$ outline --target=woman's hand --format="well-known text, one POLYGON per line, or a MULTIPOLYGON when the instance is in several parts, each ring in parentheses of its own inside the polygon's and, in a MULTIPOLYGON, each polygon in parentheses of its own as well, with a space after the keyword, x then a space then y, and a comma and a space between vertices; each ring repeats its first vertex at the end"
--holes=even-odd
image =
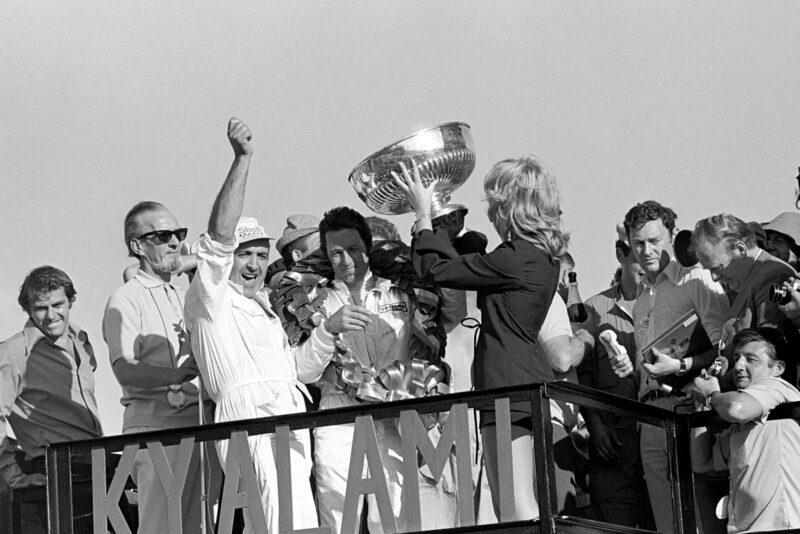
POLYGON ((422 182, 418 166, 416 161, 412 161, 412 165, 413 177, 404 163, 399 163, 403 174, 399 176, 396 172, 392 171, 392 175, 395 181, 401 189, 405 192, 410 204, 415 211, 417 216, 417 220, 426 218, 430 221, 432 200, 435 184, 433 181, 426 187, 422 182))

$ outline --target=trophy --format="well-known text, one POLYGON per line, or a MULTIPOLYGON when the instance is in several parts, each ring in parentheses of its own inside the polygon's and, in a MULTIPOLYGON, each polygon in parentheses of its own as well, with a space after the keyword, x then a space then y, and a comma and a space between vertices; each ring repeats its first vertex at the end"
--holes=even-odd
POLYGON ((450 194, 465 182, 475 167, 475 157, 474 144, 469 125, 458 122, 450 122, 419 131, 376 152, 357 165, 350 174, 348 179, 361 200, 374 212, 384 215, 397 215, 413 211, 404 191, 396 184, 391 173, 401 173, 400 162, 404 163, 410 170, 411 160, 417 163, 423 184, 428 185, 435 181, 431 216, 435 218, 457 210, 467 210, 465 206, 458 204, 450 204, 450 194))

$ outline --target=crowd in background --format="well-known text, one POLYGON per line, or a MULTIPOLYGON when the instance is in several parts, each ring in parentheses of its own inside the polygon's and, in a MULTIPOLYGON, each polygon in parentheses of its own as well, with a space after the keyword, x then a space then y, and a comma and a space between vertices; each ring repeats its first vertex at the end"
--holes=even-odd
MULTIPOLYGON (((101 327, 113 371, 122 389, 124 434, 390 401, 456 391, 565 380, 669 410, 714 410, 726 424, 693 430, 691 443, 698 524, 704 533, 800 528, 800 485, 794 469, 800 459, 800 428, 793 419, 767 419, 776 405, 800 400, 797 384, 800 343, 800 293, 796 284, 800 247, 800 213, 786 212, 761 225, 723 212, 700 220, 688 234, 677 236, 675 211, 653 200, 634 199, 616 229, 608 228, 608 251, 620 263, 610 287, 582 302, 576 294, 579 251, 569 252, 569 234, 562 229, 559 190, 554 176, 533 155, 496 162, 483 181, 489 218, 503 243, 488 252, 486 236, 465 226, 467 207, 435 204, 415 161, 399 166, 393 182, 415 210, 415 225, 407 243, 390 221, 338 206, 320 215, 292 214, 277 241, 255 219, 242 214, 254 145, 249 127, 233 118, 227 133, 235 158, 213 203, 207 231, 193 241, 166 205, 152 201, 136 203, 123 218, 125 243, 134 264, 122 274, 126 282, 109 297, 101 327), (452 340, 470 319, 480 323, 475 346, 454 348, 452 340), (411 374, 420 385, 401 389, 391 377, 411 374), (669 331, 686 337, 680 347, 670 347, 669 331), (181 275, 191 280, 185 292, 175 280, 181 275), (271 247, 281 256, 270 263, 271 247)), ((69 319, 78 292, 69 276, 55 266, 33 268, 19 290, 19 304, 29 318, 20 332, 0 344, 0 487, 18 488, 45 484, 44 454, 48 443, 103 437, 94 394, 95 351, 85 332, 69 319)), ((354 425, 334 425, 290 433, 293 523, 295 529, 328 526, 337 532, 449 528, 458 525, 455 467, 436 474, 423 461, 414 480, 407 480, 398 421, 381 419, 373 425, 387 490, 360 497, 355 505, 346 499, 354 425), (420 489, 421 523, 403 513, 402 485, 415 483, 420 489)), ((663 429, 610 413, 551 401, 558 512, 634 527, 673 532, 669 457, 663 429)), ((512 520, 538 518, 530 402, 510 405, 511 451, 514 466, 512 520)), ((473 440, 482 442, 472 478, 480 522, 495 522, 507 505, 499 501, 498 413, 481 408, 473 440)), ((246 532, 278 532, 279 518, 274 436, 249 436, 246 447, 253 462, 260 505, 245 508, 239 527, 246 532)), ((161 533, 172 515, 150 451, 141 448, 131 469, 138 512, 121 502, 126 521, 141 533, 161 533)), ((198 532, 203 514, 202 487, 200 446, 195 446, 189 461, 181 517, 184 532, 198 532)), ((207 471, 224 474, 234 442, 225 440, 206 456, 207 471)), ((91 497, 75 491, 76 530, 92 531, 91 497)), ((447 415, 421 418, 431 440, 437 443, 447 415)), ((179 445, 164 447, 167 462, 178 463, 179 445)), ((90 458, 73 458, 73 471, 89 469, 90 458)), ((43 525, 47 516, 42 504, 30 519, 43 525)))

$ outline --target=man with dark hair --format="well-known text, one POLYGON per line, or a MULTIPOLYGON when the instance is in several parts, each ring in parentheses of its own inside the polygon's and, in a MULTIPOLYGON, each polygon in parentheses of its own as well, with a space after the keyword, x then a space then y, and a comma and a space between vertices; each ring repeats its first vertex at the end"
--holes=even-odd
POLYGON ((796 367, 800 341, 797 330, 778 304, 771 302, 769 298, 770 287, 798 275, 792 267, 757 246, 757 237, 748 223, 732 215, 724 213, 697 221, 692 238, 692 247, 700 264, 711 273, 712 279, 725 284, 730 292, 735 294, 723 333, 722 343, 727 349, 726 356, 731 357, 733 347, 731 343, 734 334, 747 328, 774 327, 783 331, 786 335, 794 356, 785 363, 796 367))
MULTIPOLYGON (((636 420, 604 411, 581 407, 590 436, 590 450, 589 473, 592 508, 598 520, 634 527, 649 528, 650 512, 646 496, 638 440, 636 420)), ((578 368, 578 377, 581 384, 630 399, 638 399, 638 376, 629 365, 615 374, 612 358, 599 338, 602 333, 609 330, 614 333, 619 344, 630 357, 636 354, 632 311, 638 288, 644 274, 628 244, 624 227, 620 224, 617 229, 619 236, 615 244, 615 253, 619 266, 619 280, 609 288, 585 300, 588 320, 581 325, 593 336, 593 347, 578 368)))
MULTIPOLYGON (((70 312, 77 295, 73 283, 63 270, 44 265, 30 272, 21 286, 18 302, 29 317, 23 330, 0 344, 0 477, 12 488, 45 484, 44 457, 47 445, 58 442, 103 437, 94 395, 96 360, 86 333, 70 321, 70 312), (10 423, 22 454, 10 446, 5 423, 10 423)), ((76 504, 75 515, 87 512, 86 507, 76 504)), ((89 516, 86 525, 92 526, 89 516)))
MULTIPOLYGON (((328 234, 331 232, 340 232, 344 230, 344 234, 335 234, 338 235, 347 235, 352 237, 352 231, 355 231, 358 237, 364 245, 366 254, 372 249, 372 236, 368 225, 364 217, 354 209, 344 206, 334 208, 325 213, 324 217, 320 224, 320 233, 321 249, 327 256, 333 265, 335 260, 329 256, 327 246, 328 234)), ((362 267, 359 261, 359 268, 363 268, 362 267)))
MULTIPOLYGON (((633 308, 633 321, 637 354, 635 366, 640 375, 639 400, 671 411, 681 400, 681 389, 690 382, 691 378, 710 365, 717 353, 715 347, 721 336, 723 324, 729 313, 728 299, 720 284, 712 280, 708 271, 698 267, 684 268, 672 256, 672 241, 674 236, 676 215, 673 210, 651 200, 635 205, 625 216, 624 225, 633 253, 644 274, 633 308), (643 353, 645 349, 688 313, 695 313, 704 332, 685 354, 675 358, 657 349, 643 353)), ((642 424, 640 442, 643 468, 657 528, 660 532, 673 533, 672 508, 663 504, 671 501, 671 490, 668 474, 669 458, 662 428, 642 424)))
MULTIPOLYGON (((108 347, 112 369, 122 388, 123 420, 123 434, 198 425, 199 420, 198 386, 191 381, 199 374, 191 354, 183 318, 184 291, 173 283, 173 275, 183 269, 181 253, 187 229, 181 228, 175 216, 160 203, 147 201, 134 205, 124 219, 124 238, 129 254, 138 260, 138 269, 134 276, 110 296, 103 316, 103 334, 108 347)), ((168 520, 167 498, 148 450, 139 449, 132 471, 132 477, 139 489, 139 534, 160 533, 168 520)), ((201 512, 199 445, 193 454, 185 487, 182 516, 184 531, 194 531, 200 528, 201 512)), ((170 462, 174 463, 178 453, 178 445, 164 447, 170 462)))
POLYGON ((800 460, 800 426, 795 419, 768 420, 769 412, 782 403, 800 401, 800 393, 793 385, 797 376, 784 377, 786 370, 787 346, 780 331, 770 328, 743 329, 734 338, 734 368, 737 391, 721 392, 717 378, 704 373, 693 381, 695 401, 713 410, 732 425, 715 437, 705 428, 692 429, 692 462, 695 472, 730 470, 729 494, 725 508, 728 532, 788 530, 800 528, 800 475, 796 474, 800 460))
MULTIPOLYGON (((371 271, 368 254, 372 247, 372 237, 363 215, 348 207, 338 207, 327 212, 320 224, 321 247, 333 270, 333 281, 317 287, 309 297, 329 319, 315 329, 313 333, 323 336, 333 348, 335 338, 337 350, 317 350, 298 355, 298 376, 302 382, 317 382, 322 389, 321 409, 356 406, 366 401, 380 401, 386 399, 363 397, 365 390, 380 391, 381 384, 354 383, 351 376, 342 372, 344 368, 356 368, 355 377, 379 376, 380 372, 394 365, 409 365, 411 360, 412 322, 416 310, 415 303, 407 292, 391 281, 377 276, 371 271)), ((353 439, 353 425, 321 426, 314 430, 317 497, 321 525, 332 527, 334 532, 342 532, 343 523, 353 522, 353 517, 342 517, 347 483, 349 454, 353 439)), ((379 420, 374 424, 393 511, 399 530, 403 530, 400 498, 402 485, 401 444, 396 424, 393 420, 379 420)), ((369 494, 367 523, 371 532, 382 532, 379 510, 373 494, 369 494)))

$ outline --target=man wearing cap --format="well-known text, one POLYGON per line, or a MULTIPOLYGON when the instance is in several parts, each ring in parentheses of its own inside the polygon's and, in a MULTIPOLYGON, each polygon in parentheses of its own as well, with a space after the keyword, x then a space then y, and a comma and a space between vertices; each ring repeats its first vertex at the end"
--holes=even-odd
POLYGON ((295 262, 306 257, 313 252, 319 249, 320 244, 319 231, 319 219, 310 215, 300 214, 290 215, 287 219, 287 226, 284 228, 282 236, 276 241, 276 249, 283 260, 286 269, 291 269, 295 262))
POLYGON ((281 278, 286 271, 291 269, 297 261, 307 257, 319 249, 319 220, 312 215, 300 214, 289 215, 282 236, 276 241, 276 251, 282 256, 268 267, 267 285, 273 292, 271 296, 273 308, 275 308, 274 291, 279 287, 281 278))
MULTIPOLYGON (((130 256, 138 259, 139 267, 134 277, 110 295, 103 318, 103 335, 108 347, 112 369, 123 390, 123 433, 133 433, 199 425, 198 387, 192 382, 199 372, 191 355, 183 317, 184 292, 173 283, 173 274, 181 269, 181 245, 187 233, 170 211, 160 203, 147 201, 135 204, 124 219, 124 238, 130 256)), ((143 448, 138 451, 131 474, 139 493, 139 533, 161 533, 168 520, 167 499, 148 450, 143 448)), ((199 531, 202 514, 199 454, 199 446, 194 450, 184 489, 182 514, 184 531, 199 531)), ((171 466, 177 461, 178 445, 164 447, 171 466)))
POLYGON ((762 225, 767 237, 767 251, 797 269, 800 256, 800 213, 790 212, 785 212, 780 214, 768 223, 762 225))
MULTIPOLYGON (((592 509, 596 519, 626 526, 648 528, 646 522, 650 513, 646 497, 638 440, 637 424, 634 420, 605 411, 582 407, 581 412, 584 416, 590 435, 590 450, 589 473, 592 509)), ((612 286, 586 300, 587 320, 581 326, 591 334, 593 347, 578 368, 578 381, 583 385, 634 400, 638 399, 638 377, 627 360, 627 368, 616 374, 605 346, 598 337, 606 330, 614 331, 618 342, 631 357, 636 353, 634 340, 633 307, 639 284, 644 274, 629 245, 624 227, 621 223, 617 228, 618 238, 615 244, 615 254, 620 266, 615 282, 612 286)))
MULTIPOLYGON (((732 215, 724 213, 699 220, 692 237, 692 246, 700 264, 709 271, 714 280, 725 284, 735 295, 723 332, 722 344, 727 347, 726 355, 732 360, 732 336, 743 329, 762 327, 773 327, 783 331, 787 338, 792 354, 797 354, 800 349, 800 336, 790 320, 776 303, 769 301, 770 287, 798 275, 791 266, 756 246, 756 236, 749 224, 732 215)), ((787 365, 797 365, 793 358, 787 365)))
MULTIPOLYGON (((254 217, 241 217, 253 147, 249 128, 237 119, 231 119, 228 126, 228 138, 234 150, 234 161, 214 203, 207 231, 196 244, 197 271, 186 295, 185 314, 193 351, 210 397, 217 403, 215 423, 305 411, 303 396, 305 389, 297 380, 295 352, 305 350, 334 350, 327 340, 313 334, 305 347, 290 349, 280 321, 270 307, 264 285, 268 265, 269 237, 254 217)), ((265 523, 269 533, 278 534, 278 485, 271 434, 249 436, 248 442, 258 481, 263 510, 248 509, 245 515, 245 532, 256 532, 257 525, 265 523)), ((290 440, 293 528, 298 529, 316 527, 318 523, 309 481, 311 467, 308 431, 294 431, 290 440)), ((229 442, 217 442, 220 457, 225 467, 229 442)))

